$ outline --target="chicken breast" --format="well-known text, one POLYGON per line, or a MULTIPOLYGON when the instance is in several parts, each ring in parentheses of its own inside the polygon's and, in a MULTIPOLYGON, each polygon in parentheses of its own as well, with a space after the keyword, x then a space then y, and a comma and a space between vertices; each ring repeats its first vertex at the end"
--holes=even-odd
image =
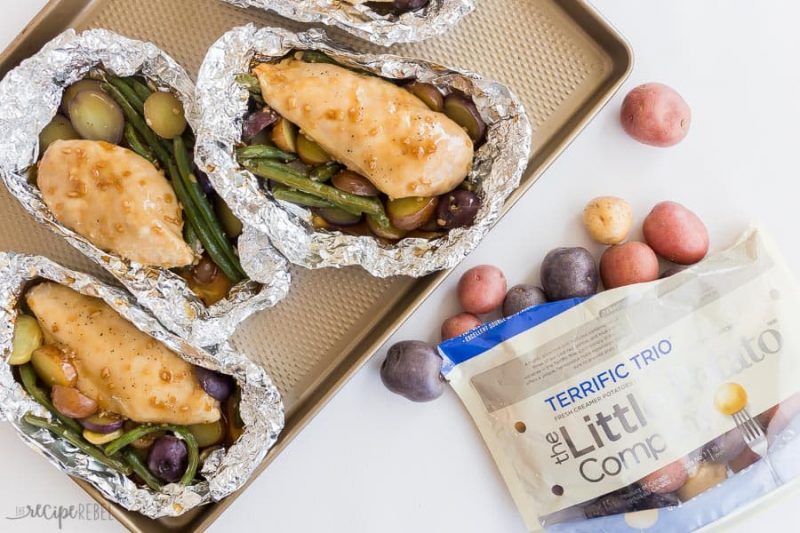
POLYGON ((466 132, 443 114, 432 111, 420 100, 409 92, 377 77, 362 75, 335 65, 287 59, 277 64, 260 64, 253 70, 259 79, 264 100, 283 117, 299 126, 303 132, 351 170, 365 176, 380 190, 393 199, 414 196, 436 196, 450 191, 463 182, 471 168, 473 157, 473 144, 466 132))
POLYGON ((45 153, 38 167, 38 186, 49 209, 60 223, 81 235, 103 250, 145 265, 169 268, 188 265, 193 262, 193 252, 182 238, 182 210, 168 181, 151 163, 131 150, 100 141, 70 140, 53 142, 45 153))
POLYGON ((95 400, 102 410, 119 414, 140 423, 169 423, 185 425, 218 421, 221 415, 218 402, 204 392, 194 374, 193 367, 163 345, 139 330, 100 299, 85 296, 71 289, 55 283, 45 282, 30 289, 26 295, 26 301, 42 327, 47 343, 57 346, 69 354, 78 374, 77 387, 83 394, 95 400))

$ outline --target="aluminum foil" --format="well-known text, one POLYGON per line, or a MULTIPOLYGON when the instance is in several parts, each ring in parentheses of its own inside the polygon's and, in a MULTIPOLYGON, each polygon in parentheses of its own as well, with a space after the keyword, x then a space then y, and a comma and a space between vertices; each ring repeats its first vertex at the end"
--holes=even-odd
POLYGON ((345 0, 224 0, 239 7, 253 7, 274 12, 286 18, 308 23, 319 23, 333 26, 378 45, 387 46, 399 43, 418 42, 442 34, 455 25, 465 16, 475 9, 475 0, 431 0, 427 6, 420 10, 399 15, 392 14, 382 15, 366 3, 352 3, 345 0))
POLYGON ((497 220, 507 197, 518 186, 530 153, 532 131, 522 104, 508 88, 470 72, 456 70, 424 61, 389 55, 360 54, 333 45, 322 31, 314 30, 299 34, 276 28, 260 28, 250 25, 234 29, 224 35, 211 47, 201 68, 197 85, 199 116, 195 153, 198 166, 207 172, 215 187, 239 218, 268 236, 275 247, 293 263, 309 268, 360 265, 374 275, 381 277, 404 275, 417 277, 454 266, 473 250, 497 220), (476 151, 472 172, 467 178, 483 202, 473 226, 452 230, 444 237, 433 240, 407 238, 395 244, 385 244, 375 237, 347 235, 337 231, 318 231, 313 227, 309 210, 275 200, 254 175, 239 165, 234 152, 241 139, 243 118, 247 110, 248 93, 236 83, 234 75, 249 71, 252 60, 267 61, 284 56, 294 49, 310 49, 324 51, 342 64, 357 67, 386 78, 415 79, 435 85, 445 92, 457 90, 470 95, 488 126, 487 141, 476 151))
MULTIPOLYGON (((106 30, 91 30, 78 34, 70 29, 50 42, 37 54, 21 63, 0 82, 0 130, 3 134, 0 144, 0 175, 11 192, 37 220, 65 238, 70 244, 105 268, 131 291, 140 303, 152 311, 169 329, 201 346, 215 345, 230 337, 238 324, 255 312, 274 305, 287 294, 290 284, 287 261, 270 247, 266 238, 261 238, 262 259, 243 266, 252 279, 236 286, 226 299, 208 308, 191 290, 183 279, 169 270, 142 266, 101 250, 81 236, 58 223, 43 201, 40 191, 29 181, 28 172, 39 156, 38 135, 57 112, 65 88, 88 75, 92 69, 100 67, 121 76, 141 74, 161 87, 173 89, 183 102, 190 125, 194 128, 197 122, 193 83, 184 69, 153 44, 132 40, 106 30)), ((251 239, 258 234, 248 230, 251 239)))
POLYGON ((249 478, 276 440, 284 425, 284 411, 280 394, 265 371, 225 344, 204 350, 171 333, 124 291, 104 284, 89 275, 69 270, 45 258, 12 253, 0 253, 0 414, 6 420, 12 423, 26 443, 40 452, 65 473, 87 480, 106 497, 127 509, 154 518, 180 515, 197 506, 222 499, 242 486, 249 478), (106 467, 46 430, 33 428, 20 420, 28 412, 50 418, 50 413, 29 396, 13 376, 11 367, 7 362, 11 347, 18 306, 28 285, 34 280, 52 280, 86 295, 100 298, 139 329, 165 345, 190 363, 212 369, 233 376, 241 387, 242 395, 240 410, 245 427, 243 435, 229 449, 216 451, 204 464, 199 476, 203 480, 188 487, 170 483, 157 493, 145 487, 140 487, 120 473, 106 467))

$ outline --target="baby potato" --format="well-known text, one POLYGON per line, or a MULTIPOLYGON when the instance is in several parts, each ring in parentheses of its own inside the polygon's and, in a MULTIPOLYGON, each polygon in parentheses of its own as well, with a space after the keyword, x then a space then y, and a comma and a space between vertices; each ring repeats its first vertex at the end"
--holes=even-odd
POLYGON ((708 463, 700 463, 697 467, 696 471, 691 474, 685 483, 677 490, 677 494, 681 501, 685 502, 702 493, 714 487, 727 479, 727 470, 726 465, 722 464, 708 463))
POLYGON ((673 492, 677 490, 687 482, 688 476, 687 459, 683 457, 649 474, 640 480, 638 480, 643 489, 651 493, 662 494, 673 492))
POLYGON ((609 289, 637 283, 652 281, 658 278, 659 263, 656 255, 650 247, 641 242, 632 241, 610 247, 602 254, 600 262, 600 273, 604 286, 609 289))
POLYGON ((43 339, 43 334, 37 320, 30 315, 20 314, 17 318, 14 329, 12 340, 12 347, 10 355, 7 362, 11 365, 21 365, 30 361, 32 353, 42 345, 43 339))
POLYGON ((464 310, 475 315, 488 313, 498 308, 502 305, 507 289, 506 277, 499 268, 491 265, 481 265, 472 268, 463 274, 458 284, 458 298, 464 310))
POLYGON ((691 121, 691 111, 688 105, 675 90, 663 84, 657 83, 646 83, 635 88, 628 93, 623 102, 620 116, 623 127, 628 134, 636 140, 645 144, 660 147, 668 147, 676 144, 682 140, 688 133, 691 121))
POLYGON ((476 316, 470 313, 464 312, 449 318, 441 325, 441 337, 442 341, 459 336, 481 325, 482 321, 476 316))
POLYGON ((505 318, 530 307, 542 304, 547 302, 546 296, 541 288, 532 285, 524 284, 520 284, 511 288, 506 295, 503 302, 502 313, 505 318))
POLYGON ((144 115, 147 125, 151 127, 155 133, 162 138, 171 140, 183 134, 187 126, 183 104, 176 96, 168 92, 162 92, 156 91, 150 95, 144 103, 144 115))
POLYGON ((542 287, 549 301, 553 301, 594 295, 597 291, 598 280, 596 263, 590 252, 583 247, 561 247, 550 251, 542 261, 541 270, 541 279, 542 287))
POLYGON ((670 201, 657 203, 643 222, 643 231, 646 242, 657 254, 672 262, 685 265, 696 263, 705 257, 709 248, 709 235, 706 227, 700 218, 693 212, 679 203, 670 201))
POLYGON ((97 402, 81 393, 77 388, 54 385, 51 391, 51 397, 55 408, 62 414, 71 418, 85 418, 95 414, 98 410, 98 406, 97 402))
POLYGON ((603 196, 591 200, 583 210, 583 223, 593 240, 599 243, 611 245, 620 243, 626 240, 633 224, 633 212, 631 207, 624 199, 612 196, 603 196))
POLYGON ((31 357, 31 363, 38 377, 50 387, 57 385, 64 387, 74 387, 77 381, 77 371, 66 354, 54 346, 50 345, 44 345, 34 351, 31 357))

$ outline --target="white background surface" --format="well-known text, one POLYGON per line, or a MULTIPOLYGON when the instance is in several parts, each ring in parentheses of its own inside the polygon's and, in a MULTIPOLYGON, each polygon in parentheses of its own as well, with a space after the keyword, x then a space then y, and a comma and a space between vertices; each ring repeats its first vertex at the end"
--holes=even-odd
MULTIPOLYGON (((612 194, 628 198, 640 220, 654 203, 667 198, 683 202, 703 217, 711 233, 713 250, 727 246, 752 221, 762 222, 777 238, 794 270, 800 274, 800 249, 796 246, 800 104, 800 34, 797 30, 800 4, 786 1, 718 0, 598 0, 594 3, 629 40, 636 54, 634 73, 622 90, 465 263, 397 334, 393 341, 415 338, 437 340, 440 319, 457 311, 454 290, 460 272, 479 263, 496 263, 504 269, 511 284, 538 281, 538 263, 551 247, 583 245, 598 253, 602 251, 588 242, 578 219, 584 203, 595 195, 612 194), (686 141, 670 150, 647 147, 628 139, 617 122, 623 93, 641 82, 661 81, 678 89, 693 108, 693 123, 686 141)), ((432 404, 416 405, 388 393, 380 383, 377 371, 385 350, 366 366, 214 526, 212 531, 333 532, 524 532, 524 527, 486 449, 459 401, 451 391, 432 404)), ((92 502, 83 491, 18 440, 9 426, 0 425, 0 531, 57 530, 57 523, 30 519, 10 522, 17 506, 38 504, 71 505, 92 502)), ((794 496, 732 526, 733 531, 790 531, 799 499, 794 496)), ((44 0, 2 0, 0 45, 5 46, 43 4, 44 0)), ((63 531, 116 531, 122 528, 113 521, 64 521, 63 531)))

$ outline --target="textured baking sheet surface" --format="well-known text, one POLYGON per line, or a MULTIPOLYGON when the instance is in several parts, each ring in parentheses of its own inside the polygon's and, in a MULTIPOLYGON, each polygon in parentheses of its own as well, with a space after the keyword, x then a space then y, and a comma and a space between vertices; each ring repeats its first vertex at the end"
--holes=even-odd
MULTIPOLYGON (((480 72, 509 86, 522 99, 534 129, 535 162, 523 178, 523 186, 561 146, 550 147, 582 120, 581 109, 592 99, 601 98, 613 69, 620 64, 558 5, 577 2, 549 0, 480 0, 478 9, 444 37, 422 43, 392 47, 392 53, 423 58, 480 72)), ((339 270, 308 271, 295 268, 293 287, 285 301, 243 323, 233 339, 234 346, 265 366, 285 398, 288 434, 324 397, 327 384, 349 374, 353 362, 362 360, 353 355, 382 330, 402 318, 403 307, 425 289, 426 282, 407 279, 374 279, 356 267, 339 270)), ((153 41, 195 75, 207 47, 229 28, 250 22, 299 30, 307 26, 254 10, 242 10, 215 0, 60 0, 50 4, 71 13, 45 18, 17 45, 19 52, 30 50, 34 39, 57 33, 69 26, 79 29, 106 28, 134 38, 153 41)), ((48 230, 35 224, 3 188, 0 193, 0 249, 42 254, 73 268, 87 270, 107 281, 111 280, 48 230)), ((345 33, 329 29, 332 38, 359 50, 380 50, 345 33)), ((143 524, 133 516, 125 524, 130 527, 143 524)), ((162 526, 181 527, 173 522, 162 526)))

